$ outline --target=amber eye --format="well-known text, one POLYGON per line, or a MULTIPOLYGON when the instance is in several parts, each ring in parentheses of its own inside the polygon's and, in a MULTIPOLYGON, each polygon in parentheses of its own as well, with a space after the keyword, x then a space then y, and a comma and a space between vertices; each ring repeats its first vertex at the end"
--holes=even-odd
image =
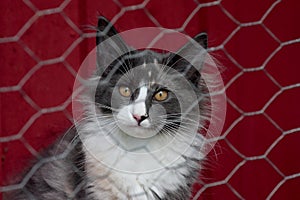
POLYGON ((124 86, 120 86, 119 89, 120 94, 125 97, 129 97, 131 94, 131 89, 130 91, 129 87, 124 86))
POLYGON ((168 91, 164 90, 162 90, 158 92, 154 95, 155 100, 159 101, 163 101, 167 99, 168 95, 168 91))

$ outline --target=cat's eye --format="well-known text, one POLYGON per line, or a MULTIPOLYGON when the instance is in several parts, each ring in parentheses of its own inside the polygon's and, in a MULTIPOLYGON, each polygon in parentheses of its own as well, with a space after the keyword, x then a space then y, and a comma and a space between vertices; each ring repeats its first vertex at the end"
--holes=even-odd
POLYGON ((154 99, 158 101, 163 101, 167 99, 168 97, 168 91, 164 90, 161 90, 154 95, 154 99))
POLYGON ((120 94, 125 97, 129 97, 131 95, 131 91, 129 87, 124 86, 120 86, 119 89, 120 94))

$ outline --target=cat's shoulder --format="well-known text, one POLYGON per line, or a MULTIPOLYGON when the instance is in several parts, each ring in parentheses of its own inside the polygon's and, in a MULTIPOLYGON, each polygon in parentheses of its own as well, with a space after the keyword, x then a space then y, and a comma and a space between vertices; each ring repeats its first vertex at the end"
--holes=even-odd
POLYGON ((55 198, 59 200, 67 199, 71 197, 74 199, 81 199, 73 197, 81 196, 82 190, 78 186, 84 181, 84 156, 82 152, 81 142, 78 138, 76 129, 70 129, 52 145, 40 154, 40 158, 33 161, 30 169, 24 173, 23 178, 22 178, 25 185, 24 189, 8 194, 6 199, 12 200, 17 199, 23 200, 32 199, 32 194, 35 198, 48 200, 55 198), (78 194, 73 193, 77 187, 78 194))

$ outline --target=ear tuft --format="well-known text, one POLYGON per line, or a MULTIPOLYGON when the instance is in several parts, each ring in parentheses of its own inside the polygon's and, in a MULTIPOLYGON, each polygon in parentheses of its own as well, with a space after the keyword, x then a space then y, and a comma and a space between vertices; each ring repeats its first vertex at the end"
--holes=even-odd
POLYGON ((97 60, 97 74, 99 75, 103 73, 103 70, 122 55, 129 51, 130 51, 130 47, 126 44, 119 33, 112 24, 112 23, 102 16, 101 15, 98 19, 98 23, 96 37, 96 42, 97 48, 96 46, 97 60))
POLYGON ((205 49, 207 49, 208 45, 208 38, 207 33, 203 32, 199 34, 194 37, 193 39, 205 49))
POLYGON ((97 36, 96 34, 96 45, 100 44, 101 42, 110 37, 114 35, 118 34, 118 32, 110 22, 108 19, 103 16, 99 16, 101 17, 98 17, 97 36))
POLYGON ((200 81, 200 71, 202 68, 205 61, 205 57, 207 53, 206 48, 207 50, 208 44, 207 46, 208 40, 207 39, 208 37, 206 33, 202 32, 194 37, 193 39, 188 41, 174 56, 170 58, 169 65, 174 69, 181 73, 183 73, 188 80, 189 80, 197 87, 200 81))

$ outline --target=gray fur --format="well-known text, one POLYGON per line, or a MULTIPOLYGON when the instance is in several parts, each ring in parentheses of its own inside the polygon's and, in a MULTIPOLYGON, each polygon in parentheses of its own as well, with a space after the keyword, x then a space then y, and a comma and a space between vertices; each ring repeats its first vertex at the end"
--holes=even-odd
MULTIPOLYGON (((99 166, 93 166, 96 162, 83 150, 82 143, 78 135, 83 134, 91 137, 99 132, 93 129, 91 125, 95 119, 86 119, 77 131, 73 129, 65 134, 66 136, 60 140, 46 151, 44 157, 49 157, 54 159, 40 161, 43 163, 35 172, 21 190, 5 194, 5 200, 26 200, 33 199, 50 200, 54 199, 61 200, 69 199, 80 200, 87 199, 91 200, 114 199, 121 199, 117 195, 113 194, 109 184, 114 184, 114 180, 108 180, 112 177, 109 171, 105 171, 105 176, 101 176, 93 167, 97 168, 99 166), (96 184, 98 180, 109 188, 108 189, 96 184), (100 199, 97 193, 102 193, 100 199)), ((165 54, 161 54, 150 51, 137 51, 133 50, 127 55, 122 56, 120 60, 132 69, 145 63, 153 66, 155 61, 159 64, 167 65, 176 71, 183 74, 190 83, 200 102, 192 109, 200 109, 201 114, 206 113, 206 104, 208 100, 205 95, 207 92, 198 70, 194 69, 186 60, 179 56, 171 53, 165 54)), ((182 183, 177 184, 176 189, 160 188, 159 194, 149 187, 151 199, 176 200, 184 200, 190 198, 192 184, 194 183, 198 176, 199 167, 202 160, 198 158, 182 155, 184 162, 177 166, 165 167, 165 171, 170 172, 173 170, 175 175, 183 179, 182 183), (179 170, 183 170, 182 174, 179 170)), ((121 65, 114 71, 119 61, 114 62, 105 70, 100 67, 106 64, 104 59, 98 57, 98 67, 96 75, 102 74, 100 81, 96 83, 96 93, 94 97, 96 106, 103 105, 98 107, 100 114, 112 115, 112 111, 105 107, 112 107, 111 100, 114 86, 120 78, 122 74, 119 70, 125 65, 121 65)), ((180 106, 175 95, 170 94, 170 98, 165 102, 154 102, 152 96, 157 88, 165 85, 158 85, 149 87, 150 92, 147 98, 147 110, 156 103, 163 105, 168 115, 180 112, 179 108, 180 106)), ((189 95, 186 83, 172 75, 171 71, 167 72, 173 80, 156 80, 180 91, 179 96, 185 100, 186 106, 193 104, 192 99, 189 95)), ((101 43, 106 39, 118 33, 106 19, 101 17, 99 19, 97 37, 97 45, 101 43)), ((154 66, 137 72, 133 76, 131 85, 139 89, 139 84, 142 80, 147 83, 155 80, 149 74, 150 71, 152 76, 157 78, 159 73, 154 66)), ((112 48, 106 46, 107 55, 113 56, 124 48, 130 49, 120 38, 116 38, 115 44, 119 48, 112 48)), ((117 102, 114 109, 118 109, 125 100, 121 96, 117 96, 114 102, 117 102)), ((206 47, 206 36, 202 34, 196 41, 206 47)), ((152 114, 153 119, 158 118, 160 113, 154 110, 152 114)), ((193 151, 198 152, 200 147, 195 145, 193 151)), ((188 44, 180 51, 187 51, 188 44)), ((166 125, 172 122, 173 118, 166 121, 166 125)), ((127 199, 134 198, 129 195, 127 199)), ((140 163, 137 159, 136 163, 140 163)))
MULTIPOLYGON (((9 192, 4 195, 4 199, 11 200, 23 200, 36 199, 47 200, 54 199, 58 200, 75 199, 85 199, 84 188, 85 187, 84 180, 84 172, 83 168, 84 156, 82 153, 81 144, 79 140, 73 140, 76 136, 76 132, 73 128, 65 135, 64 139, 60 139, 57 144, 51 147, 41 155, 45 158, 35 163, 35 165, 40 167, 34 172, 33 176, 29 179, 24 188, 15 192, 9 192), (81 189, 76 188, 81 185, 81 189), (75 195, 74 193, 77 189, 78 191, 75 195)), ((31 171, 26 172, 31 174, 31 171)))

